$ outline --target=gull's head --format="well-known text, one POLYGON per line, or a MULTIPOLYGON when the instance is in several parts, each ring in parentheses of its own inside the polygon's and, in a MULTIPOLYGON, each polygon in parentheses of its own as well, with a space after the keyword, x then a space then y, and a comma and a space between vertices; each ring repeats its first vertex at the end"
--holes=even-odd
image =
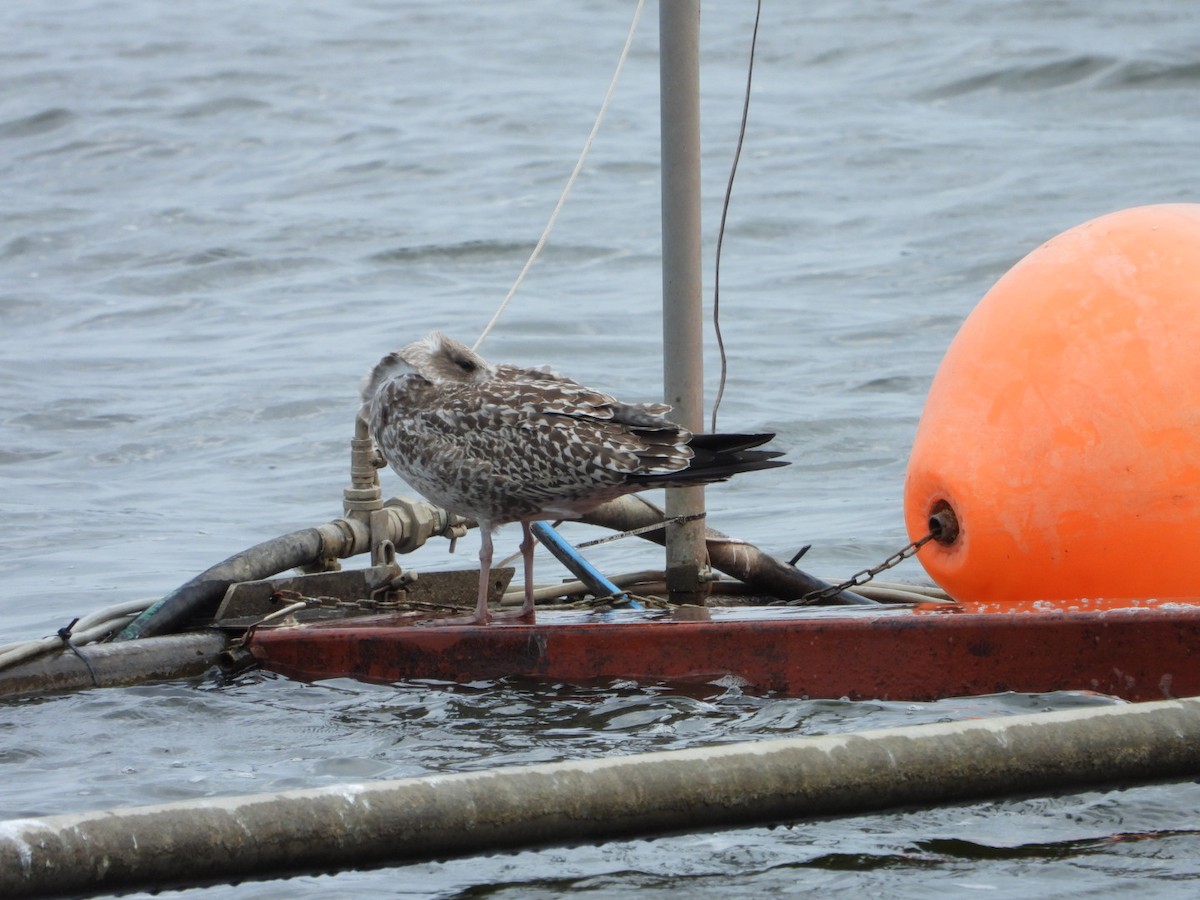
POLYGON ((439 332, 433 332, 424 338, 409 344, 397 352, 397 356, 410 367, 414 373, 435 384, 444 383, 484 382, 495 377, 494 367, 473 350, 439 332))
POLYGON ((433 384, 465 383, 487 381, 495 376, 495 368, 471 349, 439 332, 433 332, 427 336, 383 357, 362 383, 362 399, 368 407, 380 389, 393 379, 407 375, 415 375, 433 384))

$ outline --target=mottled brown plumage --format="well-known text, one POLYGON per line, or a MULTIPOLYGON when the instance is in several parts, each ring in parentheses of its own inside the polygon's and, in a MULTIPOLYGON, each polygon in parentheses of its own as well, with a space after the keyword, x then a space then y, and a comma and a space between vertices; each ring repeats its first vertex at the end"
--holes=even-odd
POLYGON ((678 486, 724 480, 737 472, 783 465, 776 452, 749 449, 768 441, 773 435, 695 435, 665 418, 671 407, 660 404, 627 404, 547 370, 492 364, 465 346, 437 332, 383 358, 363 384, 363 411, 375 441, 388 464, 430 502, 479 522, 483 538, 480 591, 473 621, 488 621, 486 599, 492 553, 492 530, 502 524, 520 521, 524 534, 526 601, 520 615, 532 616, 532 538, 528 523, 539 520, 575 518, 614 497, 654 487, 678 486))

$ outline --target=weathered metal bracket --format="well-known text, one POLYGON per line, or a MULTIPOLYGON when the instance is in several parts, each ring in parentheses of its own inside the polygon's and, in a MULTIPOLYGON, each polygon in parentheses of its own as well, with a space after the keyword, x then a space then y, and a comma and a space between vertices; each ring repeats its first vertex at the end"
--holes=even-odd
MULTIPOLYGON (((478 588, 479 570, 459 570, 417 573, 403 570, 396 564, 357 569, 298 575, 237 583, 229 587, 216 615, 216 625, 223 628, 246 628, 295 601, 297 597, 312 598, 321 602, 294 614, 297 621, 317 621, 371 615, 397 611, 406 606, 428 606, 467 607, 472 605, 478 588)), ((513 567, 493 568, 490 601, 497 604, 515 573, 513 567)))

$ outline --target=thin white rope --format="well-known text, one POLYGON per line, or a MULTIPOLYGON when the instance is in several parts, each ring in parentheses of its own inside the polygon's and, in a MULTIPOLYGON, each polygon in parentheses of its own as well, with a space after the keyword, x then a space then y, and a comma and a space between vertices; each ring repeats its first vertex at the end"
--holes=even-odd
MULTIPOLYGON (((148 599, 129 601, 94 612, 79 619, 72 624, 69 634, 71 642, 77 646, 93 642, 123 627, 155 601, 148 599)), ((44 652, 67 646, 61 636, 49 637, 0 645, 0 670, 44 652)))
POLYGON ((578 177, 612 100, 631 47, 643 10, 645 0, 638 0, 631 26, 611 81, 594 124, 576 164, 540 238, 514 283, 471 349, 477 350, 504 312, 544 247, 553 228, 578 177))

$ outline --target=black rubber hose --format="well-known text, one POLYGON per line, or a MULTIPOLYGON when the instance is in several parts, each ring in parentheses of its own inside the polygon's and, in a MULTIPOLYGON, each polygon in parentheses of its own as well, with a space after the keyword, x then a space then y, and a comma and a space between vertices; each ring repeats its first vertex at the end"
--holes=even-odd
POLYGON ((317 562, 322 553, 323 540, 319 529, 309 528, 271 539, 232 556, 195 577, 147 609, 114 637, 112 641, 125 641, 175 632, 191 620, 211 616, 215 613, 229 586, 235 583, 267 578, 300 566, 317 562))
MULTIPOLYGON (((739 541, 732 541, 725 535, 713 529, 706 529, 707 547, 712 567, 781 600, 799 599, 807 594, 829 588, 827 583, 770 556, 752 545, 739 541)), ((662 522, 664 513, 643 498, 625 496, 609 502, 584 515, 583 522, 619 531, 626 531, 662 522)), ((847 605, 879 605, 874 601, 849 590, 844 590, 828 598, 829 603, 847 605)), ((640 535, 644 539, 660 544, 665 544, 665 530, 656 530, 640 535)))

